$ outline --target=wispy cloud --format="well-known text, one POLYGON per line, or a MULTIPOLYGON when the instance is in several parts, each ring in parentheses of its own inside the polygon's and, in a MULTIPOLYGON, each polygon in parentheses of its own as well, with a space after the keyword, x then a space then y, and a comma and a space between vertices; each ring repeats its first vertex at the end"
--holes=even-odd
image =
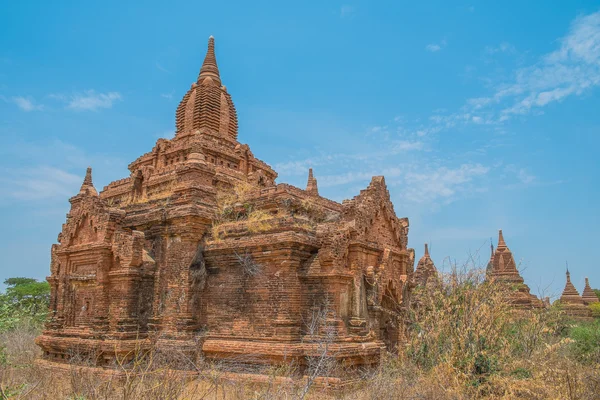
POLYGON ((61 101, 66 102, 66 108, 78 111, 97 111, 100 109, 106 109, 111 108, 115 102, 122 101, 122 95, 118 92, 97 93, 93 90, 88 90, 82 93, 77 93, 69 95, 63 94, 53 94, 49 95, 50 98, 61 101))
MULTIPOLYGON (((116 178, 121 176, 126 170, 127 162, 118 158, 97 154, 91 154, 76 146, 58 140, 39 142, 22 142, 17 139, 8 144, 0 149, 0 158, 11 161, 0 167, 0 192, 7 195, 0 199, 0 203, 15 201, 64 200, 76 194, 82 181, 87 166, 93 166, 95 172, 100 171, 100 176, 116 178)), ((102 189, 101 180, 96 175, 94 181, 98 190, 102 189)))
POLYGON ((170 71, 163 66, 158 62, 155 62, 155 64, 156 68, 162 72, 169 74, 170 74, 170 71))
MULTIPOLYGON (((500 126, 514 117, 542 113, 544 108, 551 104, 562 101, 569 97, 580 96, 600 86, 600 11, 592 14, 578 17, 572 23, 568 33, 557 41, 560 45, 557 49, 538 58, 537 62, 514 70, 510 75, 510 79, 495 83, 489 78, 486 87, 491 88, 491 94, 467 99, 459 111, 448 113, 435 113, 429 117, 427 122, 412 130, 420 137, 422 137, 462 125, 489 125, 500 126)), ((506 42, 494 47, 487 47, 483 50, 487 55, 516 52, 515 47, 506 42)), ((442 46, 432 44, 426 48, 430 51, 439 51, 442 46)))
POLYGON ((426 46, 425 49, 430 52, 437 52, 441 50, 445 47, 447 43, 445 39, 438 43, 431 43, 426 46))
POLYGON ((0 95, 0 99, 6 102, 15 104, 21 110, 26 112, 35 111, 39 111, 44 109, 44 106, 41 104, 37 104, 33 98, 29 96, 27 97, 19 96, 8 98, 0 95))
POLYGON ((15 199, 28 201, 33 200, 40 200, 54 198, 67 198, 75 194, 83 178, 68 172, 62 169, 46 166, 41 166, 33 168, 9 169, 4 169, 2 176, 7 178, 0 178, 0 184, 3 188, 3 193, 15 199))
POLYGON ((567 35, 559 40, 560 46, 557 50, 545 55, 536 64, 516 70, 513 81, 504 83, 497 86, 493 95, 470 100, 476 109, 497 104, 501 106, 499 121, 504 121, 515 115, 524 115, 535 109, 540 109, 552 103, 561 101, 570 96, 579 96, 600 85, 600 11, 586 16, 580 16, 573 22, 567 35))
POLYGON ((453 202, 457 195, 473 189, 471 182, 476 179, 486 175, 490 171, 490 167, 484 166, 480 164, 463 164, 457 167, 451 167, 443 166, 431 169, 425 169, 422 171, 412 171, 405 174, 403 181, 406 185, 406 190, 402 193, 405 199, 414 203, 434 203, 441 200, 445 203, 453 202))
POLYGON ((172 100, 174 95, 174 90, 173 92, 167 93, 163 93, 160 95, 161 97, 166 99, 168 100, 172 100))
POLYGON ((489 55, 491 55, 499 53, 514 53, 516 52, 516 48, 514 46, 507 42, 503 42, 496 46, 487 46, 484 48, 484 52, 489 55))

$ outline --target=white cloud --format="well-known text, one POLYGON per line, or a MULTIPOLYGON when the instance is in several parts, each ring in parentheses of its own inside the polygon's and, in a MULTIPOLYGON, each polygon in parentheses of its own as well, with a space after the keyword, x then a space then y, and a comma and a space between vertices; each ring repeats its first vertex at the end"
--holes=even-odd
POLYGON ((416 150, 422 150, 424 146, 424 143, 420 141, 399 140, 394 143, 392 147, 392 151, 395 152, 402 152, 416 150))
MULTIPOLYGON (((544 107, 564 100, 569 97, 580 96, 600 86, 600 11, 592 14, 578 17, 573 21, 567 34, 558 40, 559 46, 556 50, 541 56, 538 61, 528 66, 518 68, 511 73, 512 79, 497 83, 487 84, 493 89, 490 95, 467 99, 459 111, 443 115, 436 113, 428 118, 429 123, 415 129, 416 136, 422 137, 461 125, 470 124, 501 125, 516 115, 541 114, 544 107)), ((517 50, 510 44, 505 42, 495 47, 486 47, 484 51, 488 54, 503 53, 512 53, 517 50)), ((434 43, 427 46, 428 51, 439 51, 445 43, 439 45, 434 43)))
POLYGON ((5 102, 9 102, 14 104, 20 109, 26 112, 43 110, 44 106, 40 104, 36 104, 35 100, 33 98, 29 97, 18 96, 8 99, 4 96, 0 96, 0 99, 4 100, 5 102))
POLYGON ((539 182, 537 182, 537 177, 529 172, 526 168, 520 168, 513 164, 509 164, 504 167, 505 176, 504 177, 505 179, 508 174, 510 180, 516 179, 517 183, 511 183, 506 186, 508 189, 513 188, 527 186, 534 184, 542 184, 539 182))
POLYGON ((487 46, 484 48, 484 52, 489 55, 493 55, 499 53, 506 53, 510 54, 516 52, 516 48, 514 46, 507 42, 503 42, 496 46, 487 46))
POLYGON ((123 100, 120 92, 97 93, 93 90, 89 90, 82 93, 76 93, 71 95, 59 94, 53 94, 49 95, 50 98, 61 101, 66 102, 67 104, 66 108, 79 111, 96 111, 100 109, 104 109, 111 108, 115 102, 123 100))
POLYGON ((527 170, 523 168, 521 168, 518 173, 517 176, 520 181, 524 184, 529 184, 535 181, 536 177, 533 175, 527 172, 527 170))
POLYGON ((77 193, 78 186, 83 181, 83 177, 72 174, 64 170, 58 168, 47 166, 40 166, 35 168, 5 169, 1 175, 9 178, 0 178, 0 184, 2 187, 2 192, 15 199, 28 201, 55 198, 67 198, 77 193))
POLYGON ((518 69, 514 75, 514 81, 499 86, 493 96, 485 99, 488 103, 500 103, 505 102, 512 103, 502 108, 502 113, 507 116, 518 114, 526 114, 536 108, 540 108, 574 95, 578 96, 600 85, 600 11, 590 15, 578 17, 572 24, 568 34, 560 40, 560 48, 544 56, 535 64, 528 67, 518 69))
POLYGON ((439 44, 437 43, 431 43, 429 44, 424 48, 428 51, 433 52, 437 52, 441 50, 442 48, 446 46, 446 41, 444 38, 439 44))
POLYGON ((103 183, 110 179, 120 178, 127 173, 127 161, 116 158, 95 153, 89 153, 82 149, 71 144, 56 140, 45 140, 38 142, 23 142, 17 138, 0 149, 0 158, 10 161, 0 168, 0 192, 6 195, 0 199, 0 205, 5 202, 18 201, 52 200, 63 201, 76 194, 82 182, 87 167, 91 165, 94 169, 94 183, 99 191, 103 187, 103 183))
POLYGON ((491 169, 480 164, 463 164, 458 167, 452 168, 444 166, 433 169, 424 169, 417 172, 409 172, 405 174, 403 182, 407 185, 403 193, 403 197, 410 202, 419 203, 432 203, 441 199, 446 203, 453 201, 458 193, 464 192, 471 187, 470 183, 475 179, 486 175, 491 169))

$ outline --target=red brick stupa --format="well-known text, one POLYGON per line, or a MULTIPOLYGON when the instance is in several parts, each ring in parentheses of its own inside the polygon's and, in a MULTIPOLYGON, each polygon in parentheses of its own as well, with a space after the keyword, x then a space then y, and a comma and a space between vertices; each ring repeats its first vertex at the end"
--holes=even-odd
POLYGON ((566 270, 566 284, 562 294, 559 300, 563 308, 566 315, 575 319, 581 319, 586 320, 592 318, 591 311, 585 304, 583 299, 571 281, 569 269, 566 270))
POLYGON ((416 268, 415 273, 415 281, 417 285, 426 286, 427 282, 432 280, 437 279, 437 270, 434 263, 429 254, 428 244, 424 244, 424 254, 419 261, 416 268))
POLYGON ((488 279, 505 282, 511 285, 514 290, 510 298, 510 302, 517 308, 526 309, 534 307, 543 307, 542 301, 530 293, 530 289, 525 283, 518 270, 516 264, 513 254, 507 246, 503 236, 502 230, 499 230, 499 235, 497 247, 494 251, 492 246, 492 255, 488 265, 488 279))
POLYGON ((586 276, 585 281, 585 286, 584 290, 582 294, 582 298, 583 302, 587 305, 600 302, 600 300, 589 284, 589 280, 586 276))

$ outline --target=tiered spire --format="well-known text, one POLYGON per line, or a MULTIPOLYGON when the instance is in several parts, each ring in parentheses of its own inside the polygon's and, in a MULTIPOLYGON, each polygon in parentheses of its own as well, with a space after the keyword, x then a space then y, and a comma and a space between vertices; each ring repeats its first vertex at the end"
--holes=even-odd
POLYGON ((486 270, 487 275, 493 271, 494 255, 494 248, 491 237, 490 239, 490 249, 491 247, 490 259, 487 265, 486 270))
POLYGON ((585 280, 585 286, 584 290, 582 294, 582 298, 585 304, 588 304, 600 302, 600 301, 590 285, 588 277, 586 277, 585 280))
POLYGON ((492 254, 487 269, 487 279, 496 280, 510 283, 514 288, 509 295, 509 300, 516 308, 527 309, 534 307, 541 307, 542 303, 538 298, 530 293, 530 289, 525 283, 517 268, 514 257, 507 245, 504 239, 502 230, 499 230, 498 237, 498 242, 496 249, 491 245, 492 254))
POLYGON ((309 168, 309 172, 307 184, 306 191, 307 192, 312 195, 319 195, 318 191, 318 187, 316 178, 314 178, 312 168, 309 168))
POLYGON ((91 167, 87 167, 86 174, 80 189, 80 194, 92 194, 96 195, 98 194, 96 190, 93 185, 92 178, 92 169, 91 167))
POLYGON ((211 36, 208 41, 208 48, 196 82, 193 83, 181 101, 176 112, 176 137, 199 133, 206 133, 219 136, 223 138, 237 140, 238 126, 236 110, 230 95, 222 84, 215 54, 214 38, 211 36))
POLYGON ((198 77, 198 83, 201 83, 205 78, 209 77, 219 86, 221 86, 221 81, 216 59, 214 47, 214 38, 211 34, 208 41, 208 47, 206 55, 198 77))
POLYGON ((522 282, 523 280, 519 273, 512 253, 506 244, 503 235, 502 230, 499 230, 498 244, 495 251, 492 255, 490 272, 496 276, 501 276, 506 279, 517 282, 522 282))
POLYGON ((432 259, 431 258, 429 252, 428 245, 429 244, 425 243, 424 248, 424 254, 418 263, 415 273, 415 277, 416 283, 421 285, 425 285, 429 279, 437 277, 437 270, 432 259))
POLYGON ((564 303, 575 304, 582 304, 583 301, 579 293, 575 287, 572 283, 570 277, 570 273, 567 267, 566 274, 566 284, 562 294, 559 300, 564 303))
POLYGON ((507 246, 503 237, 502 229, 500 229, 499 232, 498 246, 497 247, 498 249, 503 248, 507 248, 507 246))

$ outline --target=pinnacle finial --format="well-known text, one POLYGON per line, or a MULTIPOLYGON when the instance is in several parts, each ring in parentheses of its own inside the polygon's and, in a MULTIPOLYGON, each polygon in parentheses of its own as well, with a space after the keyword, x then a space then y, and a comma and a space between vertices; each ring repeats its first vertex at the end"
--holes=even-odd
POLYGON ((499 231, 498 248, 503 247, 507 247, 505 241, 503 237, 502 229, 499 230, 499 231))
POLYGON ((92 176, 92 169, 91 167, 87 167, 86 174, 80 189, 80 193, 90 193, 97 194, 97 193, 93 185, 92 176))
POLYGON ((313 174, 313 169, 309 168, 308 180, 307 183, 306 192, 313 195, 318 195, 318 188, 317 181, 313 174))
POLYGON ((198 77, 198 83, 202 82, 204 79, 210 77, 219 87, 221 84, 220 74, 217 65, 214 47, 214 38, 211 34, 208 41, 208 46, 206 55, 198 77))
POLYGON ((429 254, 428 245, 429 244, 425 243, 424 248, 424 256, 428 257, 430 256, 429 254))
POLYGON ((86 174, 83 183, 83 185, 93 185, 92 178, 92 169, 89 165, 86 170, 86 174))

